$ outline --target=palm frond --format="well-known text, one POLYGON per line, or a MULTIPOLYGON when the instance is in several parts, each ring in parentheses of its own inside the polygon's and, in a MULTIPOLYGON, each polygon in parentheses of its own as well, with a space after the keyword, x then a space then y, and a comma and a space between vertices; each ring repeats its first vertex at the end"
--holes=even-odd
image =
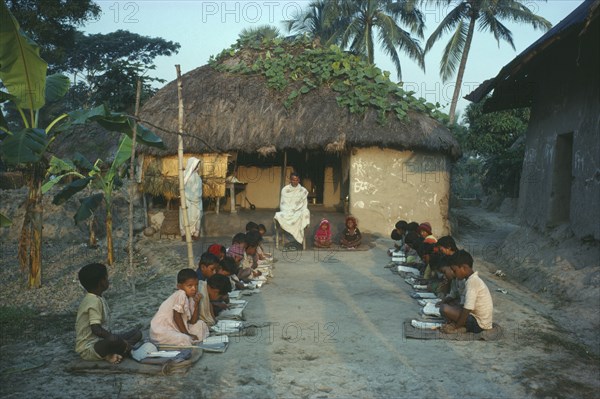
POLYGON ((490 31, 494 35, 499 47, 501 39, 507 42, 512 46, 513 50, 516 50, 513 40, 512 36, 512 32, 505 26, 492 14, 487 12, 483 12, 478 20, 479 24, 479 31, 490 31))
POLYGON ((496 9, 496 14, 499 19, 520 23, 530 24, 535 29, 547 30, 553 26, 549 21, 533 12, 530 8, 518 1, 514 0, 499 0, 496 9))
POLYGON ((469 5, 465 2, 462 2, 449 12, 440 23, 427 40, 424 52, 427 53, 440 38, 446 33, 455 29, 460 22, 468 18, 469 5))
POLYGON ((454 33, 445 48, 440 63, 440 74, 444 83, 453 77, 461 60, 468 32, 468 24, 462 21, 460 21, 454 33))

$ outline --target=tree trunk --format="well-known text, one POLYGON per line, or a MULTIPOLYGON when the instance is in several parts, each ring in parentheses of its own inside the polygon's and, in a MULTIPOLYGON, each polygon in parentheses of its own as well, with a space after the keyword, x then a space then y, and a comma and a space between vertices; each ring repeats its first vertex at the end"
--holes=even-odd
POLYGON ((178 158, 179 172, 180 204, 182 214, 187 245, 188 261, 189 268, 195 269, 195 265, 193 251, 193 247, 186 202, 185 196, 184 177, 183 156, 184 152, 183 147, 183 137, 182 139, 184 114, 182 90, 183 85, 182 82, 180 69, 180 65, 175 65, 176 69, 177 77, 178 103, 178 158))
POLYGON ((133 205, 134 199, 134 192, 136 183, 135 176, 135 154, 137 130, 137 119, 139 116, 139 110, 141 94, 141 82, 138 78, 137 83, 136 93, 135 114, 136 120, 134 121, 132 143, 132 147, 130 163, 130 176, 129 199, 129 246, 128 250, 129 258, 129 271, 132 272, 134 267, 133 244, 134 239, 133 234, 133 227, 134 209, 133 205))
POLYGON ((460 94, 462 85, 463 77, 474 32, 474 29, 477 18, 477 11, 472 11, 471 19, 470 19, 468 31, 466 40, 457 75, 456 85, 454 91, 451 103, 449 114, 449 121, 450 125, 454 124, 456 109, 460 94))
POLYGON ((97 245, 97 240, 95 234, 94 228, 96 220, 95 216, 93 215, 92 215, 89 222, 89 239, 88 246, 91 248, 95 248, 97 245))
POLYGON ((110 267, 114 265, 114 250, 113 246, 112 227, 112 214, 109 203, 107 206, 106 222, 107 256, 107 263, 110 267))
POLYGON ((32 174, 28 180, 28 196, 25 215, 19 245, 19 262, 22 270, 28 270, 29 274, 28 279, 28 288, 41 288, 42 252, 43 203, 42 202, 43 197, 41 189, 42 183, 42 173, 39 165, 33 165, 32 169, 32 174))

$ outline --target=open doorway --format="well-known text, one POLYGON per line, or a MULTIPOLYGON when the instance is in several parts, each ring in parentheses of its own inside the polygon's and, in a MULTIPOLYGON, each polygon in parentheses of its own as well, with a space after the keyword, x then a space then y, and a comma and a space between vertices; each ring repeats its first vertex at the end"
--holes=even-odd
POLYGON ((552 225, 557 225, 563 223, 568 222, 570 218, 571 191, 573 175, 572 167, 573 163, 573 132, 559 135, 557 137, 554 155, 554 161, 552 177, 552 189, 551 193, 549 223, 552 225))

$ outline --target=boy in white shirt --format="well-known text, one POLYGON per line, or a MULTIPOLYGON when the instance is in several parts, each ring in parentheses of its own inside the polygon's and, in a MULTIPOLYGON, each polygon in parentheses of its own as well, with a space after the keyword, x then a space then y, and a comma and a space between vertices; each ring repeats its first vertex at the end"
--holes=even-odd
POLYGON ((446 316, 449 322, 442 327, 442 331, 446 333, 455 333, 464 331, 478 333, 492 328, 493 303, 490 292, 487 286, 472 268, 473 264, 473 258, 469 253, 463 250, 458 250, 449 260, 450 265, 457 279, 464 279, 465 283, 465 298, 462 307, 447 309, 446 316))

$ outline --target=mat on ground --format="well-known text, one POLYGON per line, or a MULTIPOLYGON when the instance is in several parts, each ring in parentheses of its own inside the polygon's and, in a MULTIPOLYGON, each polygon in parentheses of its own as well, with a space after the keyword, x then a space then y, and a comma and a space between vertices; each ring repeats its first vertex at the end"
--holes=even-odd
POLYGON ((404 336, 407 338, 429 340, 439 339, 461 341, 496 341, 503 338, 503 332, 501 326, 494 322, 492 329, 486 330, 480 333, 469 333, 469 332, 450 334, 444 333, 438 329, 425 329, 415 328, 412 324, 413 319, 407 319, 403 324, 404 336))

